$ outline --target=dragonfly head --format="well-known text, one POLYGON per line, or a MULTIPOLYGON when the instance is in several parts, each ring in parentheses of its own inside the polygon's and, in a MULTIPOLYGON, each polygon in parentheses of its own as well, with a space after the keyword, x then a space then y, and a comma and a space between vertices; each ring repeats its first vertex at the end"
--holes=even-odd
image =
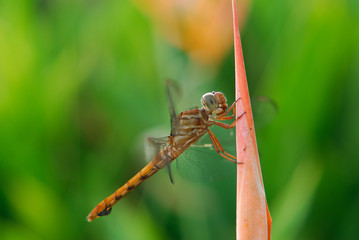
POLYGON ((228 108, 227 101, 224 95, 220 92, 216 92, 212 91, 212 92, 207 93, 202 96, 201 102, 205 110, 212 114, 219 115, 223 114, 227 109, 228 108))

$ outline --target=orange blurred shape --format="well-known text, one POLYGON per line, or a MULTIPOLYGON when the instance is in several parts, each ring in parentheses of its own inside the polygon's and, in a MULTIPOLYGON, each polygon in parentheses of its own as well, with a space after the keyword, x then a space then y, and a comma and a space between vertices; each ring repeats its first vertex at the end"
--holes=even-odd
MULTIPOLYGON (((143 10, 152 20, 163 36, 170 42, 189 54, 192 59, 203 64, 216 65, 220 63, 232 47, 233 35, 231 2, 227 0, 137 0, 133 0, 139 8, 143 10)), ((237 7, 240 27, 242 26, 247 15, 250 0, 240 0, 237 7)))

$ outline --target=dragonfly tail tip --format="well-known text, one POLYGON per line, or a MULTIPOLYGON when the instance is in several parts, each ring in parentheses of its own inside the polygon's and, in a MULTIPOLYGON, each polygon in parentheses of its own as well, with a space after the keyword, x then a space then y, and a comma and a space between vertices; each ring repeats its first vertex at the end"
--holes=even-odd
POLYGON ((94 218, 89 215, 86 217, 86 221, 88 222, 92 222, 92 221, 94 218))

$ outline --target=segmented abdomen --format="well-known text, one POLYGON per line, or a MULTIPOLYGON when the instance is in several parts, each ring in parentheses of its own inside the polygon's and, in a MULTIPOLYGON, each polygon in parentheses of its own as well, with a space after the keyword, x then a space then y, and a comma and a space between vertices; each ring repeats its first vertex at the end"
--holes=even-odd
POLYGON ((173 156, 172 146, 167 146, 161 150, 156 156, 154 160, 149 163, 140 171, 125 184, 117 190, 111 195, 98 204, 90 213, 87 217, 87 220, 90 222, 98 217, 103 216, 110 214, 113 205, 118 201, 124 197, 131 191, 137 187, 138 185, 164 167, 176 158, 179 154, 177 156, 173 156))

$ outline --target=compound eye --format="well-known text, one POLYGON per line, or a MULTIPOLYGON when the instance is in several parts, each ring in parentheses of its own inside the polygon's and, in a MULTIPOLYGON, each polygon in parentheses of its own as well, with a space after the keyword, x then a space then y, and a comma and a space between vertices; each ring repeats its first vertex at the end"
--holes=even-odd
POLYGON ((205 93, 207 94, 203 95, 202 100, 203 103, 205 107, 206 107, 211 111, 213 111, 217 109, 218 104, 216 99, 213 93, 205 93))

